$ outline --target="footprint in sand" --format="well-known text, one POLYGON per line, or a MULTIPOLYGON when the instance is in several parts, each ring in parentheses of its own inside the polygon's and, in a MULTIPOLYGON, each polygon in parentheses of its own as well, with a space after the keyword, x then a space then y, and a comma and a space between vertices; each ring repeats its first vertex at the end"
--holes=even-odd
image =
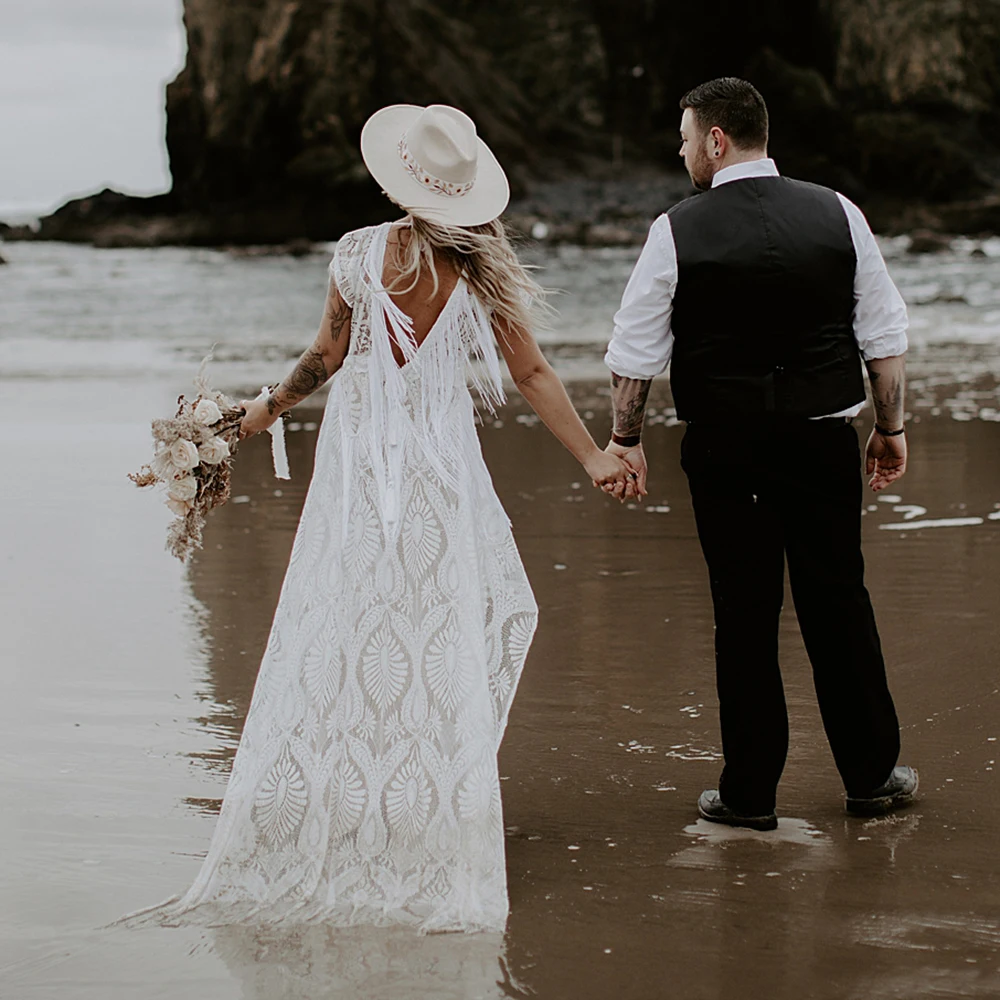
POLYGON ((739 862, 744 866, 739 870, 775 878, 797 871, 825 869, 830 865, 834 844, 829 836, 802 818, 779 817, 777 830, 764 832, 726 826, 701 820, 684 827, 682 835, 696 839, 694 844, 678 852, 667 863, 672 866, 696 869, 716 869, 739 862), (796 849, 771 856, 771 851, 783 845, 794 845, 807 851, 796 849), (729 850, 739 844, 746 845, 734 854, 729 850), (781 871, 773 870, 780 865, 781 871))

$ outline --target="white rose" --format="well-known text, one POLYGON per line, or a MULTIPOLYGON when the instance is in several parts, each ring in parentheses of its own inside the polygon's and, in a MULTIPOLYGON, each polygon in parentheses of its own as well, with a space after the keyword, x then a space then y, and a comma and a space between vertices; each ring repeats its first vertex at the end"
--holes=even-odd
POLYGON ((178 469, 183 470, 191 469, 198 465, 200 460, 197 447, 190 441, 180 437, 171 447, 169 451, 170 460, 178 469))
POLYGON ((213 425, 222 419, 222 414, 218 405, 212 400, 203 398, 198 402, 194 408, 193 414, 196 420, 201 424, 207 426, 213 425))
POLYGON ((179 516, 184 517, 192 508, 194 504, 190 501, 185 501, 177 500, 170 497, 166 500, 166 505, 170 511, 179 516))
POLYGON ((194 476, 188 476, 174 480, 169 484, 167 492, 170 499, 178 501, 184 501, 193 500, 197 493, 197 489, 198 485, 197 480, 194 476))
POLYGON ((201 462, 210 465, 216 465, 223 461, 230 453, 229 445, 222 437, 214 436, 204 443, 198 448, 198 454, 201 462))

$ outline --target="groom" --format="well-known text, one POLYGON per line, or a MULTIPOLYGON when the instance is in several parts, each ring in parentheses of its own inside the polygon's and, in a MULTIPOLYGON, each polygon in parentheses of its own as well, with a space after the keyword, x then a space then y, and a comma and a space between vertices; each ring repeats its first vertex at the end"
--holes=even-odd
POLYGON ((899 730, 864 574, 861 546, 862 489, 858 440, 851 422, 866 401, 861 359, 867 369, 877 418, 864 459, 875 492, 900 478, 907 467, 903 401, 907 314, 864 217, 854 204, 827 188, 783 178, 767 155, 768 117, 764 99, 747 81, 726 77, 701 85, 682 98, 681 155, 699 195, 656 219, 625 291, 605 360, 612 374, 614 432, 607 450, 624 458, 639 475, 624 496, 645 493, 646 465, 640 435, 650 382, 672 362, 670 379, 678 417, 688 424, 681 449, 714 603, 717 682, 725 764, 719 787, 702 793, 697 807, 706 820, 764 830, 776 828, 775 799, 787 752, 788 720, 777 656, 786 559, 795 606, 812 669, 824 726, 854 814, 877 815, 911 802, 918 786, 914 769, 898 766, 899 730))

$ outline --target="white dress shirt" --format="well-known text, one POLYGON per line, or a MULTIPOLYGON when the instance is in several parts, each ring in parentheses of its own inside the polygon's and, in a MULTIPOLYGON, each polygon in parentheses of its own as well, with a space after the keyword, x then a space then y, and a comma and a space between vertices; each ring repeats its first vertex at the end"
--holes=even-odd
MULTIPOLYGON (((652 224, 649 235, 624 292, 621 305, 614 318, 614 331, 604 361, 613 372, 627 378, 648 380, 662 373, 668 367, 673 348, 671 317, 678 276, 677 256, 669 215, 663 213, 652 224)), ((860 209, 838 192, 848 220, 856 254, 853 327, 861 356, 866 360, 898 356, 906 352, 908 319, 905 303, 889 275, 872 231, 860 209)), ((714 174, 713 187, 743 178, 779 176, 774 160, 766 158, 725 167, 714 174)), ((829 416, 855 416, 863 409, 864 403, 829 416)))

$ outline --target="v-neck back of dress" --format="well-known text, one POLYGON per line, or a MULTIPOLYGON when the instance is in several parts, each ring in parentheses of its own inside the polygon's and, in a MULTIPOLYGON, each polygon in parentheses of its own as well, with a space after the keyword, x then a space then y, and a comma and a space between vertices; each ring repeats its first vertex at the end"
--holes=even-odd
POLYGON ((464 279, 460 278, 421 342, 415 337, 412 318, 402 311, 384 285, 386 249, 392 222, 346 234, 339 242, 331 265, 331 276, 352 312, 350 349, 341 372, 334 376, 333 388, 355 393, 363 419, 363 434, 369 440, 374 479, 390 533, 399 529, 399 462, 408 443, 416 447, 442 480, 455 487, 469 458, 459 443, 456 426, 465 424, 471 412, 470 380, 484 405, 492 411, 505 400, 497 344, 488 310, 464 279), (405 362, 400 365, 392 350, 396 344, 405 362))
MULTIPOLYGON (((463 277, 459 273, 455 278, 455 283, 421 337, 418 332, 416 319, 404 310, 399 300, 404 297, 389 290, 390 296, 410 322, 417 351, 434 335, 439 326, 446 322, 448 313, 465 290, 463 277)), ((389 237, 393 231, 394 226, 389 229, 386 240, 381 263, 381 283, 388 291, 397 277, 391 277, 386 273, 389 266, 389 237)), ((400 368, 405 367, 407 362, 401 347, 393 340, 393 356, 400 368)), ((423 281, 427 280, 422 276, 421 283, 406 293, 407 296, 418 297, 424 293, 423 281)), ((408 228, 407 224, 402 224, 396 229, 397 235, 402 228, 408 228)), ((441 266, 435 262, 439 269, 439 283, 441 280, 441 266)))

